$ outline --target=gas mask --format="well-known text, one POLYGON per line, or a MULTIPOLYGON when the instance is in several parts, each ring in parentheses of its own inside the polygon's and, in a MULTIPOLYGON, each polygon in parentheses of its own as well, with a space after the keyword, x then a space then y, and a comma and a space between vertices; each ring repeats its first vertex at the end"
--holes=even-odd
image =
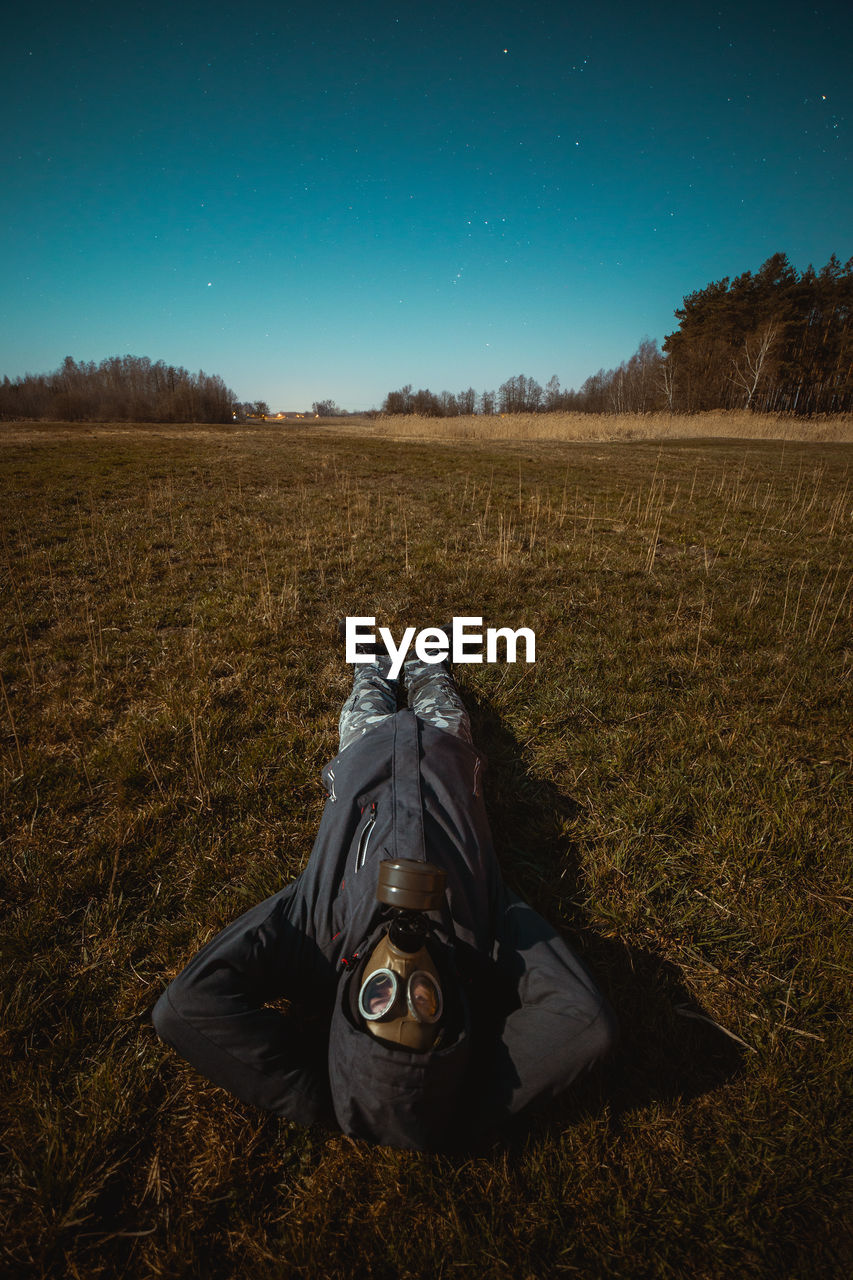
POLYGON ((438 909, 444 901, 445 872, 432 864, 403 859, 379 863, 377 900, 395 909, 390 925, 374 948, 363 969, 358 1001, 358 1010, 369 1032, 379 1038, 416 1052, 426 1052, 434 1046, 439 1036, 444 1005, 441 976, 426 944, 432 925, 425 913, 438 909))

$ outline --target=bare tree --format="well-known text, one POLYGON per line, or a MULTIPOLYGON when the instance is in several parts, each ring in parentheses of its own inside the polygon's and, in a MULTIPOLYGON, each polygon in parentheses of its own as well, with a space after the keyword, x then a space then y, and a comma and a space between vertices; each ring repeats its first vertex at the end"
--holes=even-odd
POLYGON ((533 379, 521 374, 506 381, 499 389, 499 408, 501 413, 536 412, 540 409, 543 394, 541 386, 533 379))
POLYGON ((777 337, 778 326, 771 321, 755 334, 745 340, 740 356, 732 362, 732 372, 729 380, 745 392, 745 408, 750 408, 761 381, 769 372, 768 359, 777 337))
POLYGON ((546 412, 553 412, 562 407, 562 393, 558 376, 554 374, 547 383, 544 392, 544 402, 543 406, 546 412))
POLYGON ((669 413, 673 413, 675 389, 674 370, 674 360, 670 356, 662 358, 658 372, 658 388, 663 394, 669 413))
POLYGON ((382 412, 394 415, 414 413, 413 403, 412 384, 407 384, 399 390, 389 392, 383 403, 382 412))
POLYGON ((457 394, 456 399, 459 413, 463 415, 474 415, 476 408, 477 394, 473 388, 469 388, 457 394))

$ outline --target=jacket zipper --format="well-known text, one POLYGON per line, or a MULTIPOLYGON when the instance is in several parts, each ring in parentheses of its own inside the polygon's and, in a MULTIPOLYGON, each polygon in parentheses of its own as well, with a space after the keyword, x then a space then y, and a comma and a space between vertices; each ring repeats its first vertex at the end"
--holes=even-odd
POLYGON ((362 830, 359 840, 356 859, 355 870, 356 873, 364 866, 371 833, 375 824, 376 818, 376 804, 372 803, 370 807, 370 815, 362 830))

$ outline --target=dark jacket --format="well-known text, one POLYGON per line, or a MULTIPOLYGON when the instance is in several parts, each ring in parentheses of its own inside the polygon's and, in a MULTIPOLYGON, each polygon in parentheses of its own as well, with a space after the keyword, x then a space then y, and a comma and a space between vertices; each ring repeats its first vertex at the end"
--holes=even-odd
POLYGON ((236 920, 205 946, 161 996, 152 1015, 158 1033, 204 1075, 242 1099, 299 1122, 335 1123, 345 1133, 396 1146, 433 1149, 462 1134, 481 1138, 507 1118, 558 1093, 610 1048, 615 1035, 613 1018, 586 969, 543 918, 505 889, 495 856, 480 785, 483 757, 469 744, 402 711, 377 725, 328 764, 322 774, 328 797, 309 863, 298 879, 236 920), (378 862, 387 858, 414 858, 440 864, 447 873, 446 906, 431 916, 448 990, 460 992, 448 1013, 449 1028, 440 1046, 427 1054, 410 1053, 366 1033, 353 1013, 360 968, 381 933, 387 910, 375 900, 378 862))

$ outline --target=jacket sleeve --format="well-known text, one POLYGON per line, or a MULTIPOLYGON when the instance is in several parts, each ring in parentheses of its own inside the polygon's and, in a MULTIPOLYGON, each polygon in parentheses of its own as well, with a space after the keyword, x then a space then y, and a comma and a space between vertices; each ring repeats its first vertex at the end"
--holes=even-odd
POLYGON ((611 1051, 618 1037, 614 1016, 583 963, 576 957, 546 920, 519 898, 506 894, 497 941, 497 967, 516 994, 512 1007, 498 1018, 497 1033, 480 1096, 481 1123, 492 1125, 555 1097, 611 1051))
POLYGON ((208 943, 167 988, 152 1011, 156 1033, 206 1077, 244 1101, 305 1124, 331 1119, 327 1059, 328 1023, 327 1008, 333 987, 332 969, 313 940, 287 920, 288 889, 284 890, 245 913, 208 943), (326 1015, 304 1021, 297 1009, 294 1015, 284 1014, 266 1003, 285 996, 310 1014, 326 1015))

